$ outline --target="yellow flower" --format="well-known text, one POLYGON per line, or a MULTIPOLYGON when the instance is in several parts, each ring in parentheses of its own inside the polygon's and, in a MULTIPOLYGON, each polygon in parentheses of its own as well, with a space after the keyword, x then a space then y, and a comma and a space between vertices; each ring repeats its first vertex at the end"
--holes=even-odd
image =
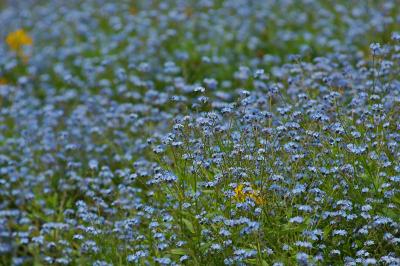
POLYGON ((7 84, 7 80, 4 78, 0 77, 0 87, 2 85, 6 85, 7 84))
POLYGON ((235 195, 234 196, 235 200, 241 202, 245 201, 246 198, 251 198, 256 204, 261 205, 265 203, 264 199, 263 198, 260 194, 260 191, 252 188, 249 190, 244 191, 244 185, 242 184, 238 184, 234 191, 235 195))
POLYGON ((8 34, 8 35, 6 38, 6 42, 11 49, 15 51, 19 51, 22 47, 23 46, 32 45, 33 43, 33 41, 31 37, 23 29, 19 29, 15 31, 8 34))
POLYGON ((187 7, 184 11, 184 12, 186 15, 186 16, 190 18, 191 16, 192 18, 193 12, 193 8, 189 7, 187 7))
POLYGON ((265 203, 264 199, 259 195, 261 193, 257 190, 254 190, 250 192, 249 195, 250 198, 253 199, 253 200, 256 204, 261 205, 265 203))
POLYGON ((133 15, 136 15, 138 13, 138 9, 134 6, 132 6, 129 11, 131 11, 129 12, 133 15))
POLYGON ((235 193, 235 199, 238 201, 243 202, 245 200, 246 196, 243 190, 244 185, 243 184, 239 184, 235 189, 234 191, 235 193))
POLYGON ((15 31, 8 34, 6 38, 6 42, 10 49, 16 52, 18 56, 20 56, 25 60, 27 59, 23 52, 23 46, 29 46, 33 44, 33 40, 32 39, 26 31, 22 29, 19 29, 15 31))

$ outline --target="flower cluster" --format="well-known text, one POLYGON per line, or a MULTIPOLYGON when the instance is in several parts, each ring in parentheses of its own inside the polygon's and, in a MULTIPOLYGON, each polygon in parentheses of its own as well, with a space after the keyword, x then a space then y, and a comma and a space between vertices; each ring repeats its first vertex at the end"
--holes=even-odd
POLYGON ((10 1, 0 4, 0 83, 0 264, 9 265, 291 265, 400 265, 400 14, 398 0, 374 1, 337 1, 329 5, 324 0, 236 1, 201 0, 131 1, 75 0, 66 1, 10 1))

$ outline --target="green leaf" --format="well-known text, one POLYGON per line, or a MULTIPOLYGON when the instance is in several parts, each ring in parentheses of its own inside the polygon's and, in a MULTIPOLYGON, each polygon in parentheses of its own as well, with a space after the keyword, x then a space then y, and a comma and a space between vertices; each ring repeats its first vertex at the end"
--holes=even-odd
POLYGON ((247 263, 251 265, 257 265, 258 263, 257 259, 247 259, 245 260, 246 262, 247 263))
POLYGON ((185 249, 179 248, 174 248, 176 249, 172 249, 168 252, 171 254, 176 255, 187 255, 188 253, 185 249))
POLYGON ((193 224, 188 220, 184 218, 182 218, 182 220, 186 226, 189 231, 194 234, 195 232, 193 224))
POLYGON ((206 243, 202 245, 201 245, 199 249, 199 250, 203 252, 210 248, 212 244, 213 243, 206 243))

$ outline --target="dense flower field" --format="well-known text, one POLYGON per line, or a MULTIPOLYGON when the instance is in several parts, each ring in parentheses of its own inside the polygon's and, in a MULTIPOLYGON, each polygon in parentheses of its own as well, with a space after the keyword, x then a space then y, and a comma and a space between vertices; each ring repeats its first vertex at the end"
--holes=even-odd
POLYGON ((0 265, 276 265, 400 265, 400 5, 398 1, 257 0, 0 0, 0 265))

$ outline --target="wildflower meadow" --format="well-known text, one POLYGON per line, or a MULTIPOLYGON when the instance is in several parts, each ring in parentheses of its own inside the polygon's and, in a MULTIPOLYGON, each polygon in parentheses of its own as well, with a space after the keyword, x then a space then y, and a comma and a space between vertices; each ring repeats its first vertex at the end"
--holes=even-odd
POLYGON ((400 1, 394 0, 77 0, 0 0, 0 266, 17 265, 73 265, 108 266, 131 265, 259 265, 263 266, 320 265, 400 265, 400 1))

